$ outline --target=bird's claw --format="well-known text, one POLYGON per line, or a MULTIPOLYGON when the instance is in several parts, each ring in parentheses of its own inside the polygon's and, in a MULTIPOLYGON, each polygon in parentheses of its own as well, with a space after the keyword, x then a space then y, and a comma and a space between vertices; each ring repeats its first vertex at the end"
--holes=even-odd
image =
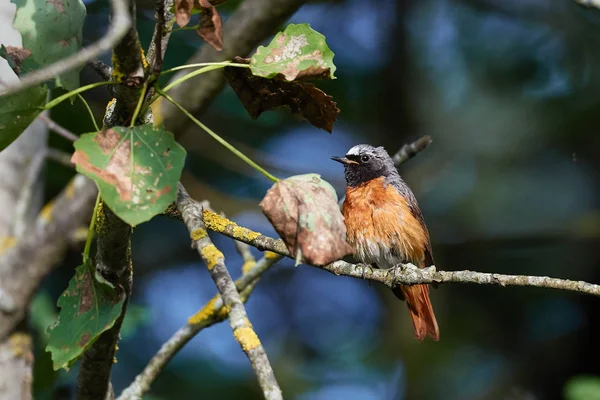
POLYGON ((362 272, 362 279, 365 280, 366 278, 366 269, 368 269, 371 274, 373 273, 373 269, 371 265, 367 264, 359 264, 360 267, 362 272))

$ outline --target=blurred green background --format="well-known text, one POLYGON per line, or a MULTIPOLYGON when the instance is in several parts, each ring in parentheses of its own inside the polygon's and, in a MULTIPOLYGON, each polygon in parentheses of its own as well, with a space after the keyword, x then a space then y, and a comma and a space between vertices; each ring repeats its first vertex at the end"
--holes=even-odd
MULTIPOLYGON (((293 15, 291 22, 306 22, 324 35, 335 54, 337 80, 318 84, 334 97, 342 111, 331 136, 282 112, 267 113, 253 122, 230 89, 225 89, 200 119, 279 177, 316 171, 344 193, 343 169, 329 159, 360 143, 383 145, 391 153, 424 134, 431 135, 434 144, 400 169, 417 196, 430 230, 437 267, 443 269, 554 276, 600 282, 600 133, 600 11, 566 0, 382 0, 376 1, 342 0, 310 2, 293 15)), ((337 276, 287 260, 266 274, 247 305, 249 316, 270 357, 286 399, 310 400, 433 399, 558 399, 579 400, 600 399, 600 323, 599 299, 553 290, 445 284, 431 293, 441 332, 441 342, 416 342, 405 307, 387 289, 362 281, 337 276)), ((191 246, 182 224, 160 217, 135 229, 133 246, 135 275, 134 295, 112 375, 117 394, 126 387, 163 343, 216 292, 212 282, 191 246)), ((179 353, 156 382, 148 399, 261 399, 252 370, 225 322, 201 333, 179 353)), ((209 200, 212 206, 241 224, 275 236, 257 205, 270 183, 194 127, 178 134, 189 153, 183 181, 195 198, 209 200)), ((74 248, 59 269, 48 278, 33 308, 32 323, 42 331, 53 319, 55 301, 80 261, 80 248, 74 248)), ((77 371, 53 373, 40 333, 35 374, 36 399, 70 398, 77 371)), ((166 57, 166 67, 182 64, 204 44, 192 30, 173 34, 166 57)), ((76 133, 93 130, 80 102, 55 108, 51 117, 76 133)), ((92 43, 106 31, 107 1, 87 1, 88 12, 83 43, 92 43)), ((57 193, 73 172, 52 164, 47 170, 47 198, 57 193)), ((139 5, 138 26, 145 46, 153 30, 153 2, 139 5)), ((231 274, 237 277, 242 263, 230 240, 217 235, 212 238, 224 251, 231 274)), ((87 94, 99 119, 110 96, 102 87, 87 94)), ((230 1, 219 8, 225 19, 240 1, 230 1)), ((82 70, 82 84, 99 80, 91 70, 82 70)), ((69 150, 71 145, 52 135, 52 145, 69 150)))

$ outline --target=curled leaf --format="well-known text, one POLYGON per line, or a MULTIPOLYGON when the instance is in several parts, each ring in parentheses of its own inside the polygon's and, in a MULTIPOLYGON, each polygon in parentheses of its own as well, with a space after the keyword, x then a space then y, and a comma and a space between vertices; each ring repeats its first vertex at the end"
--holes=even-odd
POLYGON ((203 39, 217 50, 220 51, 223 49, 223 40, 222 21, 220 16, 215 7, 207 0, 199 0, 200 5, 202 8, 197 32, 203 39))
MULTIPOLYGON (((330 133, 332 132, 333 125, 340 111, 332 97, 310 83, 299 81, 289 82, 284 80, 263 78, 253 75, 248 69, 231 67, 225 67, 224 72, 225 78, 235 92, 251 118, 256 119, 265 111, 281 108, 287 108, 295 115, 306 119, 313 125, 330 133)), ((246 59, 235 57, 233 63, 249 63, 246 59)))
POLYGON ((285 243, 292 257, 296 258, 297 262, 301 261, 315 265, 325 265, 342 258, 347 255, 352 253, 352 249, 346 242, 346 230, 343 217, 339 208, 335 191, 331 185, 316 174, 305 174, 291 177, 276 183, 268 190, 260 205, 265 214, 285 243))
POLYGON ((192 11, 194 7, 194 0, 175 0, 174 5, 176 22, 179 27, 184 27, 189 23, 192 11))

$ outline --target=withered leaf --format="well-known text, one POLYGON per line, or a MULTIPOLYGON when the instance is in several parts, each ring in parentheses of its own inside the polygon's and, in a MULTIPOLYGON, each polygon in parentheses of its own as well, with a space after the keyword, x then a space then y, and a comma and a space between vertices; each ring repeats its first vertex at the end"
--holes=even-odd
POLYGON ((223 48, 223 40, 222 21, 220 16, 215 7, 207 0, 199 0, 200 5, 202 8, 202 12, 200 16, 199 25, 197 32, 202 38, 214 48, 220 52, 223 48))
POLYGON ((174 5, 176 22, 179 27, 184 27, 189 23, 191 15, 192 10, 194 7, 194 0, 175 0, 174 5))
MULTIPOLYGON (((227 81, 233 89, 252 119, 257 119, 263 112, 283 107, 287 108, 295 115, 305 118, 313 125, 330 133, 332 132, 333 125, 340 111, 332 97, 328 95, 312 84, 301 81, 289 81, 277 79, 268 79, 253 75, 248 69, 231 67, 226 67, 223 72, 227 81)), ((232 62, 241 63, 248 63, 247 59, 236 57, 232 62)))
POLYGON ((20 76, 22 67, 25 62, 33 53, 29 50, 21 47, 9 46, 0 45, 0 56, 5 58, 11 68, 16 74, 20 76))
POLYGON ((346 229, 343 217, 339 208, 335 191, 331 185, 316 174, 305 174, 289 177, 274 184, 267 192, 260 205, 264 213, 285 243, 291 255, 298 260, 315 265, 325 265, 342 258, 347 255, 352 253, 352 249, 346 241, 346 229))

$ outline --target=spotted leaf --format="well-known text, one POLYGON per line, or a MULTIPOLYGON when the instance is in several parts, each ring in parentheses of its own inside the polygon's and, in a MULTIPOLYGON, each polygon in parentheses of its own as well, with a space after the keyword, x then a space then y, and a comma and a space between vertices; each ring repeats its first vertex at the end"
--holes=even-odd
POLYGON ((62 294, 57 302, 61 310, 58 318, 54 325, 49 328, 48 344, 46 350, 52 353, 53 365, 55 370, 62 368, 68 370, 82 353, 94 343, 103 332, 111 328, 121 313, 126 294, 120 289, 115 287, 97 275, 95 268, 88 262, 78 267, 66 290, 62 294))
POLYGON ((288 81, 303 78, 318 78, 335 79, 334 73, 336 68, 333 62, 334 53, 328 47, 324 36, 310 28, 309 24, 289 24, 283 32, 278 33, 267 47, 260 46, 251 58, 250 69, 254 75, 269 78, 282 76, 288 81))
POLYGON ((346 230, 343 217, 339 208, 335 191, 331 185, 316 174, 306 174, 287 178, 276 183, 269 189, 260 204, 265 214, 286 245, 290 253, 296 260, 316 265, 325 265, 342 258, 347 255, 352 253, 352 249, 346 242, 346 230))
POLYGON ((162 212, 175 200, 177 186, 184 164, 186 153, 183 147, 178 144, 171 133, 161 128, 148 125, 143 125, 131 128, 115 127, 99 132, 84 134, 75 144, 75 152, 72 158, 79 172, 89 177, 95 181, 105 202, 112 211, 126 222, 133 226, 149 220, 162 212))

